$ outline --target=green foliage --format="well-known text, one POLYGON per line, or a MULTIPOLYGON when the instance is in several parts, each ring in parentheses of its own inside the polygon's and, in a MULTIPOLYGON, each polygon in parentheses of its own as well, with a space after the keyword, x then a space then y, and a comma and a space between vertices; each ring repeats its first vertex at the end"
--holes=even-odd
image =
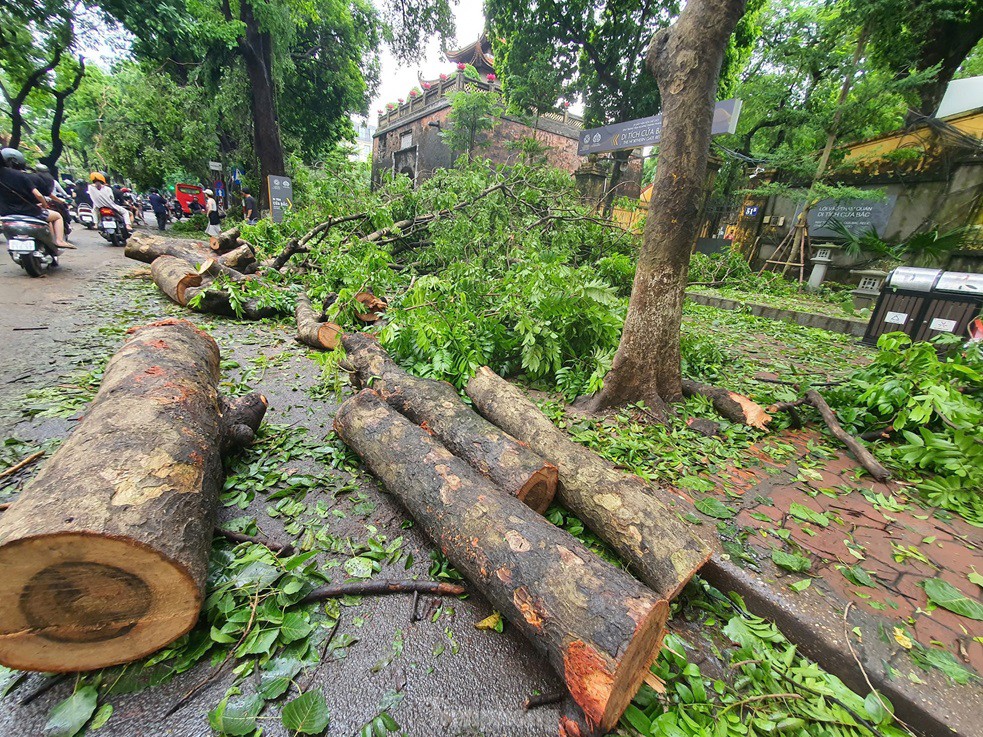
POLYGON ((207 216, 201 213, 198 213, 173 223, 171 228, 174 233, 187 234, 203 235, 208 223, 207 216))
POLYGON ((847 383, 829 392, 828 398, 844 425, 856 434, 891 426, 900 436, 900 443, 876 446, 878 454, 904 472, 919 479, 918 488, 929 503, 958 513, 972 524, 983 527, 983 499, 978 492, 983 486, 983 445, 979 441, 979 428, 983 422, 983 359, 980 344, 961 345, 961 340, 954 336, 940 336, 932 342, 915 343, 902 333, 890 333, 879 338, 877 355, 870 365, 856 372, 847 383))
POLYGON ((645 737, 760 737, 777 734, 792 734, 802 737, 900 737, 907 734, 893 720, 893 706, 884 696, 873 691, 865 698, 847 688, 841 681, 798 654, 796 649, 773 624, 749 614, 736 594, 730 601, 718 591, 698 579, 683 592, 681 617, 696 623, 699 628, 736 645, 722 650, 726 668, 711 678, 688 656, 694 645, 676 634, 668 634, 657 662, 650 669, 666 685, 663 695, 644 685, 622 719, 622 728, 645 737))
POLYGON ((97 708, 98 694, 97 689, 92 686, 83 686, 77 690, 69 697, 55 706, 52 710, 45 726, 45 737, 74 737, 82 732, 86 724, 93 716, 97 708))
POLYGON ((451 108, 448 115, 449 127, 440 132, 444 142, 454 150, 462 152, 471 160, 476 149, 488 144, 486 133, 492 131, 497 121, 497 116, 503 112, 499 94, 494 92, 477 90, 472 92, 460 91, 449 94, 451 108))
POLYGON ((960 249, 970 232, 968 227, 957 228, 943 233, 936 229, 913 234, 903 242, 896 245, 892 245, 881 239, 874 228, 857 234, 850 231, 841 221, 834 219, 827 226, 836 231, 844 243, 844 252, 852 256, 859 256, 865 254, 888 258, 919 266, 939 265, 954 251, 960 249))

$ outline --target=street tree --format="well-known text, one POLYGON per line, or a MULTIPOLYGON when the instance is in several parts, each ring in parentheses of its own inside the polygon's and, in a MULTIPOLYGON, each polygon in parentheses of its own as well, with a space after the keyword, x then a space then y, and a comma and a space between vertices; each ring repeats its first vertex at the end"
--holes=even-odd
POLYGON ((596 410, 632 402, 645 402, 653 411, 665 413, 666 404, 682 397, 680 334, 683 301, 692 244, 705 185, 714 105, 724 55, 732 32, 746 10, 746 0, 689 0, 673 25, 654 34, 648 49, 645 64, 657 83, 667 121, 660 146, 660 157, 650 202, 657 203, 647 219, 630 300, 619 346, 601 392, 593 399, 596 410))

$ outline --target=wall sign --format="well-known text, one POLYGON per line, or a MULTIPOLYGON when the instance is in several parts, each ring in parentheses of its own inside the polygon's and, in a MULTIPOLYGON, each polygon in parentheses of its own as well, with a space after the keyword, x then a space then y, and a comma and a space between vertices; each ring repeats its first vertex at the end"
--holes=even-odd
POLYGON ((889 324, 904 325, 908 317, 908 313, 888 312, 885 317, 884 321, 889 324))
POLYGON ((930 329, 934 331, 953 333, 957 326, 957 322, 958 321, 940 318, 934 318, 930 324, 930 329))
POLYGON ((892 194, 881 200, 822 200, 811 209, 808 218, 809 236, 815 238, 828 238, 843 237, 831 227, 834 221, 839 221, 853 234, 859 236, 873 228, 879 236, 883 236, 896 204, 897 194, 892 194))

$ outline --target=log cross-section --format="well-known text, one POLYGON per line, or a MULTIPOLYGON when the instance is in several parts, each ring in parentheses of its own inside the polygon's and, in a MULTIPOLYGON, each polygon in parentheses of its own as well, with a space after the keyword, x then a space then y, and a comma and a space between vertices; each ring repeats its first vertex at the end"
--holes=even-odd
POLYGON ((101 387, 82 421, 0 519, 0 663, 12 668, 53 672, 83 671, 127 662, 149 654, 186 633, 197 621, 203 596, 216 505, 222 478, 221 450, 258 427, 266 402, 255 397, 232 402, 224 419, 218 393, 219 350, 213 339, 186 321, 168 320, 136 329, 106 367, 101 387))
POLYGON ((655 591, 668 599, 673 598, 712 553, 711 545, 695 536, 688 525, 677 516, 688 509, 670 492, 649 485, 639 478, 620 471, 591 451, 569 439, 566 433, 559 429, 517 388, 483 366, 467 385, 466 392, 479 412, 504 430, 525 443, 540 456, 556 464, 559 470, 558 500, 581 519, 588 528, 601 538, 655 591))
POLYGON ((368 468, 403 505, 460 572, 549 659, 590 724, 603 734, 613 728, 640 685, 658 650, 668 609, 667 602, 622 570, 602 560, 573 537, 491 483, 420 428, 389 407, 374 391, 366 389, 347 401, 335 415, 334 426, 340 437, 360 456, 368 468))
POLYGON ((354 370, 351 378, 359 387, 371 387, 398 411, 433 434, 452 452, 469 463, 481 473, 540 513, 544 512, 552 502, 556 492, 558 476, 556 467, 466 406, 454 388, 447 383, 413 376, 398 366, 374 338, 364 333, 346 333, 342 338, 347 361, 354 370))

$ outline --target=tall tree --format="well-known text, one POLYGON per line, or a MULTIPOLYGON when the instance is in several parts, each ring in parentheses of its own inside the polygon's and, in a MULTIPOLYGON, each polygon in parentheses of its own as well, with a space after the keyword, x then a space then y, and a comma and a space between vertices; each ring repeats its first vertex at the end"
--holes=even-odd
POLYGON ((672 27, 657 32, 651 41, 645 63, 659 86, 666 120, 651 201, 658 204, 647 218, 641 250, 620 344, 601 392, 595 397, 594 406, 598 409, 641 400, 656 412, 664 412, 666 403, 679 400, 682 396, 680 334, 683 301, 692 245, 705 183, 715 97, 728 40, 746 8, 746 0, 689 0, 672 27))
POLYGON ((869 19, 870 43, 874 54, 900 78, 934 69, 934 76, 923 81, 916 89, 916 101, 906 122, 913 123, 922 117, 934 115, 948 85, 966 58, 983 37, 983 0, 853 0, 857 7, 857 13, 869 19))

